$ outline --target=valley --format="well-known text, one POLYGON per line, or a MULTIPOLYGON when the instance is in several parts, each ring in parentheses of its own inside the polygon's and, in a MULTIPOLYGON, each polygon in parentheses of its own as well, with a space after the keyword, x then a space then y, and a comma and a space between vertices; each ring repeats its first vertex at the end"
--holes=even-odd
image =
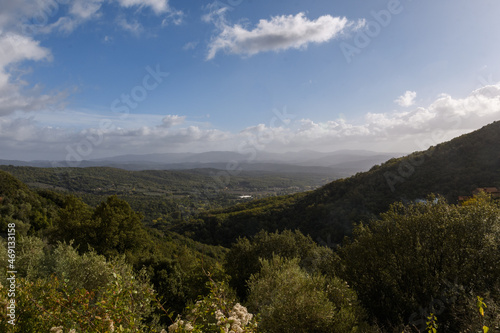
MULTIPOLYGON (((110 313, 119 321, 124 312, 137 317, 136 325, 128 324, 133 332, 186 325, 178 318, 212 320, 191 304, 211 307, 214 299, 222 309, 246 305, 245 309, 279 320, 279 315, 266 312, 259 302, 266 301, 285 312, 303 296, 309 302, 300 311, 316 309, 316 321, 325 324, 325 332, 351 332, 352 327, 361 332, 391 332, 423 330, 422 321, 436 311, 428 306, 438 296, 448 307, 435 313, 447 331, 479 326, 472 306, 476 298, 491 307, 484 320, 492 327, 499 324, 496 306, 500 294, 499 247, 500 202, 497 195, 500 184, 500 122, 495 122, 476 131, 422 151, 391 159, 349 177, 340 177, 312 167, 311 172, 247 170, 232 175, 225 169, 146 170, 134 171, 108 167, 49 168, 6 165, 0 166, 0 226, 5 234, 8 226, 15 226, 19 250, 20 291, 19 306, 25 318, 32 318, 37 312, 28 295, 42 296, 30 281, 35 281, 67 304, 63 309, 47 303, 56 316, 84 318, 110 313), (69 305, 75 292, 71 287, 93 291, 77 302, 100 301, 93 313, 78 310, 69 305), (330 317, 349 313, 346 329, 330 317), (141 313, 132 306, 141 298, 150 300, 141 313), (110 297, 119 297, 120 309, 107 307, 110 297), (122 293, 127 288, 138 290, 137 295, 122 293), (147 283, 154 285, 154 291, 147 288, 147 283)), ((268 330, 275 325, 262 321, 247 321, 248 330, 261 324, 268 330)), ((7 261, 5 242, 0 239, 0 261, 7 261)), ((308 332, 312 324, 298 321, 292 324, 308 332)))

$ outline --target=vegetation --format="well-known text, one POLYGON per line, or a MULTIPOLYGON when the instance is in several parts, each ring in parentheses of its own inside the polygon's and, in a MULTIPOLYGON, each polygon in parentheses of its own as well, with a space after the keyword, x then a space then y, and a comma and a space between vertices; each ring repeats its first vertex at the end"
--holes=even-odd
MULTIPOLYGON (((189 217, 170 217, 162 223, 163 212, 152 199, 149 214, 157 223, 145 223, 142 212, 135 210, 132 203, 115 193, 91 197, 100 201, 90 205, 82 193, 69 191, 64 183, 55 183, 56 189, 29 187, 8 172, 0 171, 0 301, 4 310, 11 301, 9 265, 16 266, 16 326, 9 324, 6 312, 0 312, 0 331, 8 332, 366 332, 494 332, 500 329, 500 201, 483 193, 458 203, 455 195, 469 195, 474 187, 499 185, 498 167, 500 123, 495 123, 482 130, 419 153, 374 167, 371 171, 329 184, 315 191, 267 198, 210 210, 205 206, 189 217), (401 181, 393 174, 412 161, 414 170, 401 181), (441 171, 447 158, 452 162, 467 152, 460 165, 448 166, 449 175, 441 171), (12 248, 5 237, 15 227, 16 246, 12 248)), ((186 198, 194 208, 201 202, 186 198)))
MULTIPOLYGON (((484 196, 480 196, 460 205, 449 205, 441 198, 437 200, 431 197, 427 202, 405 206, 401 203, 393 204, 389 211, 381 215, 380 219, 367 225, 359 225, 355 230, 353 237, 336 252, 338 259, 337 269, 339 276, 348 281, 358 293, 360 299, 369 312, 385 325, 422 324, 429 313, 439 314, 439 326, 447 332, 461 331, 471 319, 468 302, 478 295, 486 296, 491 304, 496 306, 500 300, 500 210, 499 204, 484 196), (418 309, 427 309, 421 314, 418 309)), ((489 318, 499 324, 499 319, 489 318)))
POLYGON ((335 278, 329 278, 317 273, 310 274, 300 268, 298 258, 287 260, 275 255, 271 260, 262 260, 260 272, 250 277, 249 282, 250 293, 249 298, 250 308, 261 315, 260 327, 266 332, 352 332, 370 332, 369 327, 364 321, 365 313, 357 299, 356 293, 349 288, 345 282, 335 278))
POLYGON ((269 233, 262 231, 250 240, 246 238, 239 239, 230 249, 225 258, 225 262, 224 266, 227 273, 231 278, 231 285, 237 292, 240 298, 245 299, 248 295, 248 289, 247 282, 251 276, 259 273, 262 264, 261 260, 272 260, 275 256, 279 256, 284 259, 297 259, 299 267, 312 274, 328 274, 332 273, 333 252, 331 249, 317 245, 310 237, 307 237, 297 231, 294 232, 287 230, 283 232, 269 233))
POLYGON ((161 226, 183 221, 200 212, 233 205, 241 201, 240 195, 248 195, 257 198, 287 194, 313 189, 325 184, 329 178, 322 174, 281 173, 250 171, 242 171, 238 175, 229 177, 220 171, 213 169, 180 170, 176 171, 164 170, 129 171, 107 167, 71 168, 38 168, 0 165, 0 169, 8 172, 34 189, 43 189, 76 195, 92 206, 96 206, 110 196, 115 195, 127 201, 133 209, 143 215, 145 224, 161 226))
MULTIPOLYGON (((41 239, 34 237, 20 237, 18 246, 17 268, 18 272, 16 300, 16 326, 9 324, 5 311, 0 313, 0 327, 2 332, 49 332, 50 328, 59 327, 69 330, 73 329, 79 332, 113 331, 114 326, 124 332, 149 331, 157 331, 151 321, 147 326, 142 320, 153 313, 154 292, 144 272, 133 272, 132 267, 121 260, 109 261, 94 252, 89 252, 81 255, 69 244, 61 243, 49 250, 41 239)), ((1 267, 7 267, 7 249, 3 241, 0 248, 1 267)), ((0 290, 0 302, 6 307, 8 300, 7 288, 3 287, 0 290)), ((5 275, 2 270, 2 281, 6 281, 5 275)))

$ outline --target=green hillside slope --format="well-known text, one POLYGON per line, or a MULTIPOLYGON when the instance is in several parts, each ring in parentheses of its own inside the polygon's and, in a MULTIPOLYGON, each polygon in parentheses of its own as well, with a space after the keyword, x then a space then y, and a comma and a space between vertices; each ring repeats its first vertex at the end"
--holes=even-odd
POLYGON ((456 202, 460 195, 470 195, 471 191, 478 187, 500 186, 500 122, 497 121, 478 130, 430 148, 398 159, 392 159, 381 165, 372 167, 369 172, 359 173, 349 178, 337 180, 307 194, 266 199, 204 214, 195 220, 176 226, 175 230, 186 233, 199 240, 228 245, 233 242, 240 236, 250 236, 262 228, 269 231, 298 228, 321 243, 332 245, 341 241, 343 237, 351 232, 354 222, 368 221, 387 209, 392 202, 397 201, 407 202, 424 198, 431 193, 440 194, 450 202, 456 202))

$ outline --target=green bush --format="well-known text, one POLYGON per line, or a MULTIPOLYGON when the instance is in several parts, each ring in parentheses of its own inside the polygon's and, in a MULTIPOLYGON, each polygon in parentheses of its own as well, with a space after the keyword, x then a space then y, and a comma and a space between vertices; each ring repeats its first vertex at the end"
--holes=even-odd
POLYGON ((247 282, 251 275, 258 273, 261 267, 260 259, 272 259, 274 255, 278 255, 284 258, 299 258, 299 262, 300 266, 310 273, 316 272, 332 274, 331 268, 332 268, 333 253, 331 249, 317 245, 310 237, 304 235, 298 230, 294 231, 286 230, 285 231, 272 233, 261 231, 250 240, 246 238, 241 238, 231 247, 230 251, 226 256, 224 267, 226 271, 231 277, 230 283, 233 288, 235 288, 240 298, 245 299, 248 293, 247 282))
POLYGON ((339 251, 341 277, 352 284, 366 308, 382 323, 388 325, 411 324, 418 323, 421 328, 430 312, 437 314, 440 322, 440 327, 449 331, 460 331, 461 327, 456 318, 465 316, 468 311, 459 304, 472 295, 482 295, 489 294, 493 303, 498 303, 500 286, 500 209, 496 203, 484 196, 473 199, 464 205, 449 205, 442 199, 429 198, 428 202, 408 205, 397 203, 377 221, 357 227, 353 236, 339 251))
POLYGON ((262 268, 258 274, 252 275, 249 281, 250 292, 249 297, 249 308, 259 313, 260 317, 259 327, 264 332, 274 333, 289 332, 359 332, 366 331, 370 328, 364 321, 364 312, 358 303, 356 295, 346 284, 338 279, 328 279, 320 274, 309 274, 304 270, 300 268, 298 259, 287 260, 275 255, 271 260, 261 260, 262 268))
MULTIPOLYGON (((155 294, 144 271, 135 274, 131 267, 125 263, 123 259, 108 261, 103 257, 92 252, 81 255, 70 245, 61 243, 53 250, 47 249, 42 241, 33 237, 24 238, 20 237, 17 249, 19 254, 16 264, 18 271, 16 278, 16 326, 9 324, 4 310, 0 314, 0 332, 46 332, 55 327, 61 327, 65 330, 74 329, 78 332, 112 332, 114 328, 123 332, 156 331, 154 323, 145 324, 146 319, 149 319, 154 309, 155 294), (34 260, 28 260, 31 253, 34 260)), ((2 241, 0 253, 1 276, 5 276, 6 245, 2 241)), ((8 288, 0 286, 0 304, 5 305, 8 300, 8 288)))
POLYGON ((187 307, 185 311, 185 321, 179 315, 175 321, 168 329, 169 333, 182 333, 186 332, 197 333, 227 333, 231 332, 248 333, 252 333, 257 332, 257 322, 255 317, 243 306, 237 302, 234 294, 225 282, 216 282, 211 279, 207 284, 210 290, 210 293, 193 304, 187 307))

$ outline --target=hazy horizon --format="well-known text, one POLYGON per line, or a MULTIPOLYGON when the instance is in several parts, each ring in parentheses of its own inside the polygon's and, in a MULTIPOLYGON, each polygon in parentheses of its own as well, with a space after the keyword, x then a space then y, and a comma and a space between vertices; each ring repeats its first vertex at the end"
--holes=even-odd
POLYGON ((185 2, 169 0, 77 0, 70 2, 59 0, 23 0, 15 2, 0 0, 0 160, 63 160, 76 153, 82 161, 129 154, 224 151, 247 152, 281 152, 302 150, 333 151, 352 149, 400 153, 419 151, 477 129, 500 118, 500 64, 497 58, 500 50, 499 29, 500 3, 485 1, 430 1, 390 0, 334 2, 330 1, 198 1, 185 2))

